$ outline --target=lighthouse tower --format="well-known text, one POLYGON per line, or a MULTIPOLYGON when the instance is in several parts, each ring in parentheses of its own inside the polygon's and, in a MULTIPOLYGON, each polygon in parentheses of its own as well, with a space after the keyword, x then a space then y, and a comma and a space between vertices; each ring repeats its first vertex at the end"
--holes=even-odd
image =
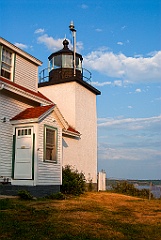
MULTIPOLYGON (((84 78, 84 73, 82 65, 83 60, 82 55, 78 54, 75 50, 75 46, 73 47, 73 51, 69 49, 69 43, 66 38, 63 42, 63 49, 52 54, 48 57, 49 61, 49 74, 47 78, 41 77, 39 84, 39 91, 41 92, 50 99, 57 105, 65 119, 70 125, 74 129, 80 133, 80 137, 67 136, 64 132, 62 135, 62 149, 63 153, 62 166, 71 165, 80 172, 82 171, 85 175, 87 182, 92 180, 93 185, 97 183, 97 121, 96 100, 96 96, 101 94, 100 91, 95 88, 87 82, 87 78, 84 78)), ((72 25, 72 32, 73 30, 75 35, 74 25, 72 25)))

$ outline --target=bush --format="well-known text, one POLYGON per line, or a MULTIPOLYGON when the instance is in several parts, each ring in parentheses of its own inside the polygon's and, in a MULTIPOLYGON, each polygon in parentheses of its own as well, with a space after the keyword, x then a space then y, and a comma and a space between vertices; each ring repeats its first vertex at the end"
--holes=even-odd
POLYGON ((63 193, 59 192, 58 193, 54 193, 46 197, 48 199, 53 199, 60 200, 64 200, 65 199, 65 195, 63 193))
POLYGON ((140 190, 134 187, 134 185, 127 182, 128 181, 124 181, 122 182, 118 182, 116 186, 112 186, 113 191, 117 193, 120 193, 129 195, 138 197, 142 197, 149 198, 149 190, 145 189, 140 190))
POLYGON ((21 199, 26 200, 32 200, 33 198, 33 197, 28 191, 24 190, 20 190, 19 192, 18 190, 18 195, 21 199))
POLYGON ((83 173, 82 172, 80 173, 76 170, 72 170, 70 165, 68 165, 64 167, 62 171, 62 181, 61 192, 65 194, 79 195, 83 193, 84 193, 86 184, 85 177, 83 173))

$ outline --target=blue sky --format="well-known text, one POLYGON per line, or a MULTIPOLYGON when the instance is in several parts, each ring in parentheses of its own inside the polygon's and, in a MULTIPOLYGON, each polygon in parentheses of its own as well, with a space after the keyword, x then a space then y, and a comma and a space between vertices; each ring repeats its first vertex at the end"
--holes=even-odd
POLYGON ((108 177, 114 178, 143 179, 161 179, 161 0, 85 0, 87 1, 61 0, 57 1, 53 0, 0 0, 0 35, 7 40, 31 54, 42 61, 43 65, 40 70, 48 66, 48 56, 53 52, 62 48, 62 41, 65 37, 71 41, 72 37, 69 31, 69 25, 71 20, 73 20, 77 31, 77 51, 83 55, 83 66, 92 72, 92 84, 102 92, 101 96, 97 96, 98 130, 98 170, 104 169, 108 177))

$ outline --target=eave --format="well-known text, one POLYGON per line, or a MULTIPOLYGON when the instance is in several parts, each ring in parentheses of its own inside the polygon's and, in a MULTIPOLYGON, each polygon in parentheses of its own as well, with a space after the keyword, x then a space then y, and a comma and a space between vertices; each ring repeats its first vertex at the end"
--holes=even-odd
POLYGON ((37 92, 30 90, 9 80, 2 77, 0 77, 0 88, 2 88, 2 90, 4 89, 16 94, 31 100, 42 104, 51 104, 52 102, 51 100, 46 97, 41 93, 37 91, 37 92), (3 85, 3 88, 2 87, 3 85))
POLYGON ((0 38, 0 45, 4 46, 10 49, 16 53, 20 55, 26 59, 30 60, 32 62, 38 66, 41 66, 42 64, 42 62, 36 58, 29 54, 23 50, 17 47, 13 44, 1 37, 0 38))
POLYGON ((78 83, 90 91, 97 95, 99 95, 102 93, 97 89, 95 88, 91 85, 85 81, 81 79, 80 79, 77 77, 71 77, 69 78, 61 79, 52 81, 44 82, 38 84, 38 87, 42 87, 47 86, 58 84, 72 82, 76 82, 78 83))
POLYGON ((69 131, 67 128, 67 130, 65 129, 64 128, 62 132, 63 136, 72 137, 80 138, 81 134, 77 132, 73 131, 69 131))

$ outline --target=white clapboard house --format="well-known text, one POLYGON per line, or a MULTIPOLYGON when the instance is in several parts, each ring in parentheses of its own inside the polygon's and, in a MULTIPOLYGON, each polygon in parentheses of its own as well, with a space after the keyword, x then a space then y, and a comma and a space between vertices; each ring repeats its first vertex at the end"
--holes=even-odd
POLYGON ((38 75, 38 68, 42 62, 4 39, 0 37, 0 185, 0 194, 13 194, 20 189, 29 190, 34 196, 42 196, 59 191, 62 181, 62 166, 69 165, 81 172, 82 171, 85 175, 87 182, 92 180, 93 184, 97 185, 97 126, 96 103, 96 96, 101 93, 83 79, 82 60, 82 56, 76 53, 76 63, 75 74, 73 71, 73 52, 68 47, 68 40, 63 40, 63 49, 50 55, 49 58, 49 66, 45 76, 45 69, 38 75))

